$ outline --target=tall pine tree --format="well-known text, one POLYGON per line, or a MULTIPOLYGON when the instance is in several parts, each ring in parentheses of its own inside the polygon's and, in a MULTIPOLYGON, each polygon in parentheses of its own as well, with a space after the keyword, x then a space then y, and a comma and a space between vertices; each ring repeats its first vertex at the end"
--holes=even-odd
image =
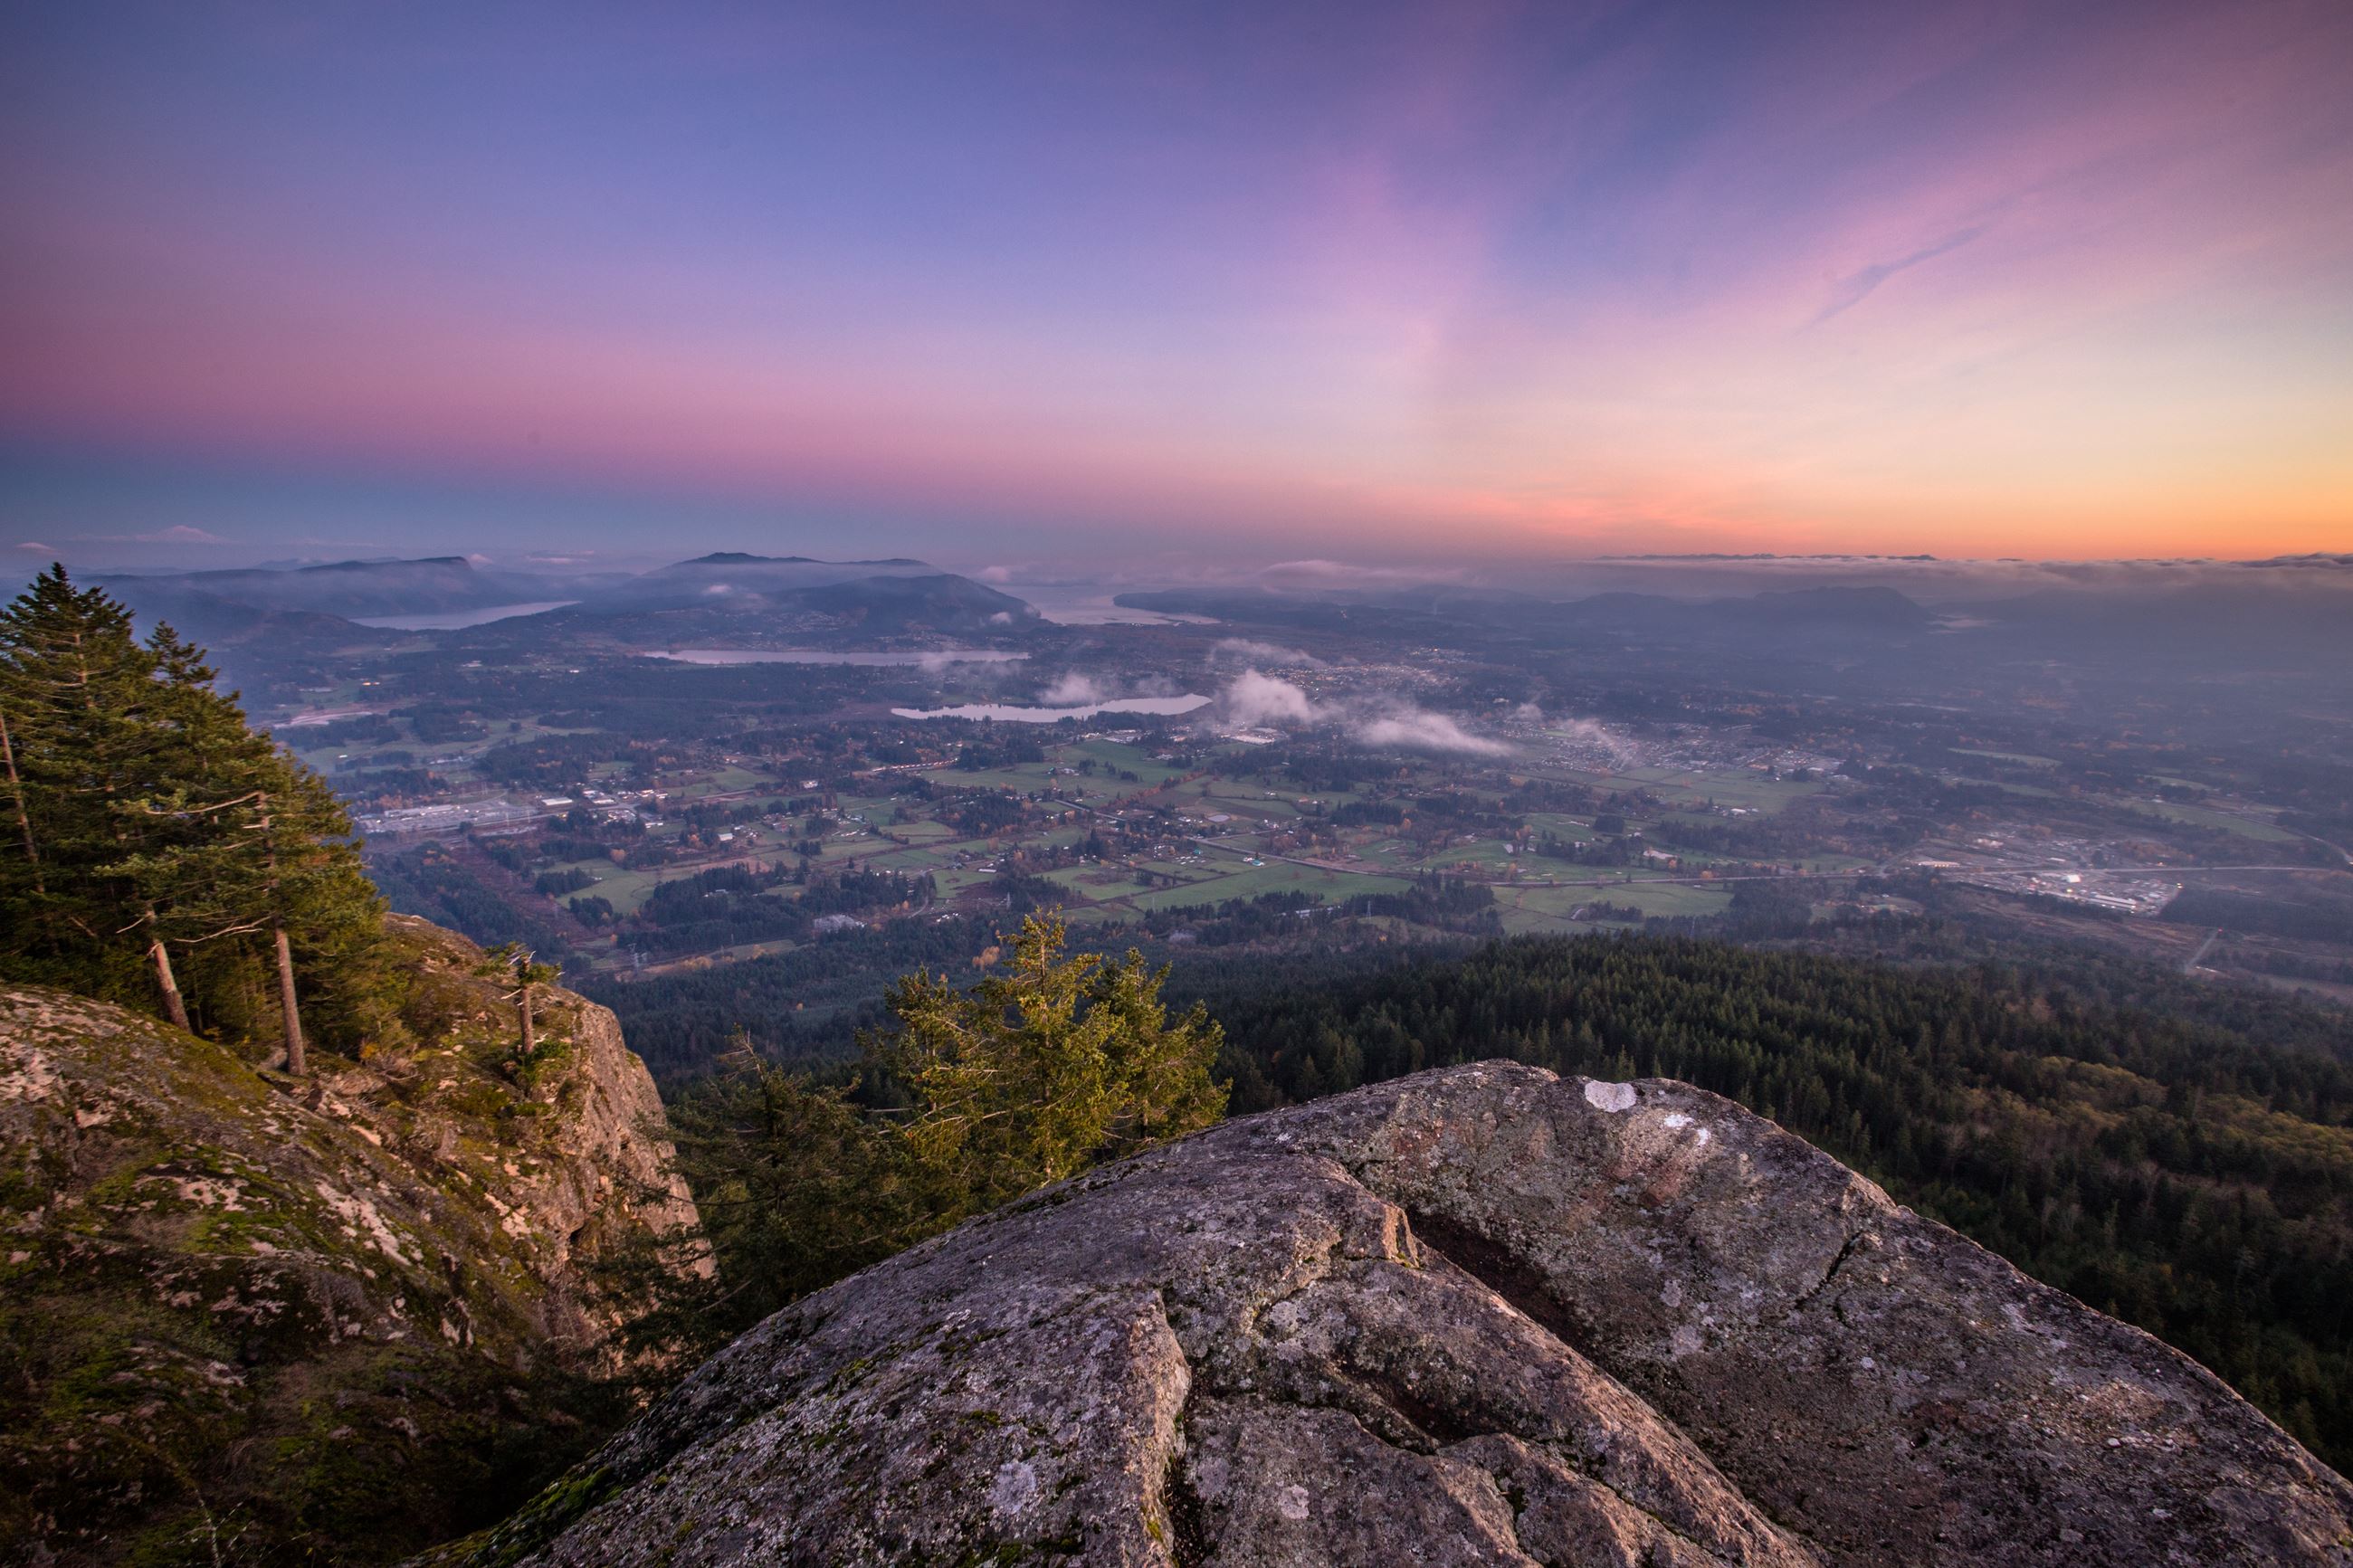
POLYGON ((160 624, 143 645, 135 637, 128 609, 100 590, 78 590, 56 566, 0 614, 0 712, 7 732, 0 775, 16 831, 0 865, 0 973, 160 1010, 175 1024, 235 1037, 282 1037, 290 1071, 304 1071, 307 1009, 337 1042, 359 1039, 388 1014, 379 901, 361 869, 348 818, 323 781, 248 725, 233 694, 220 694, 202 652, 160 624))

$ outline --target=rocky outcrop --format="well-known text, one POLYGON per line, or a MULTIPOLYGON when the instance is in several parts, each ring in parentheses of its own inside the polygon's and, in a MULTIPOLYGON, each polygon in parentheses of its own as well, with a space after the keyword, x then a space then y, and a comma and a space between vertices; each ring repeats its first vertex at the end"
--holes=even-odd
POLYGON ((1493 1063, 1426 1075, 1229 1125, 1039 1194, 813 1296, 743 1337, 525 1513, 469 1548, 477 1561, 548 1565, 1071 1562, 1107 1564, 2280 1564, 2353 1561, 2353 1489, 2212 1376, 2154 1340, 2038 1284, 1779 1129, 1717 1097, 1667 1080, 1608 1085, 1493 1063))
POLYGON ((550 1049, 528 1068, 514 1059, 515 1026, 471 945, 420 921, 395 922, 415 978, 418 1038, 356 1063, 317 1053, 311 1079, 289 1079, 233 1049, 107 1005, 41 988, 0 988, 0 1538, 30 1562, 379 1560, 479 1524, 595 1421, 583 1383, 613 1364, 611 1331, 631 1302, 602 1267, 694 1222, 692 1202, 669 1169, 654 1086, 607 1011, 557 990, 541 1002, 550 1049))

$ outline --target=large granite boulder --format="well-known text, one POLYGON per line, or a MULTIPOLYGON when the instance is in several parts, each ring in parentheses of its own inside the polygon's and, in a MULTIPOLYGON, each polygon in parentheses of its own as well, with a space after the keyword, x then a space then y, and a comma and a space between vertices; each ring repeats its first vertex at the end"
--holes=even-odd
POLYGON ((817 1294, 744 1336, 516 1521, 452 1555, 548 1565, 1063 1562, 1108 1564, 2327 1563, 2353 1563, 2353 1489, 2196 1363, 1907 1211, 1839 1163, 1725 1100, 1670 1080, 1612 1085, 1492 1063, 1424 1075, 1227 1126, 1042 1192, 817 1294))

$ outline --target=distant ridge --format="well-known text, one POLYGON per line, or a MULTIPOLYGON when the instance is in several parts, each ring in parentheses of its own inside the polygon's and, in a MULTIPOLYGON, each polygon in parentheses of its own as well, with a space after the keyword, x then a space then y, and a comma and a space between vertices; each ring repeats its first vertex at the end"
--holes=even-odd
POLYGON ((770 557, 744 552, 714 552, 674 565, 727 564, 776 564, 836 566, 913 567, 928 564, 917 559, 898 557, 870 560, 830 561, 826 559, 803 556, 770 557))

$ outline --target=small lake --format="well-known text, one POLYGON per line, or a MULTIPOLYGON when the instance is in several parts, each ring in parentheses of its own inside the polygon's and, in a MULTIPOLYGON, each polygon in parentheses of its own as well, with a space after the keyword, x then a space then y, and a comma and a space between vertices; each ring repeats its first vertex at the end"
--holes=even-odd
POLYGON ((540 614, 568 605, 577 601, 556 601, 511 604, 449 613, 389 617, 349 617, 360 625, 379 628, 408 630, 459 629, 520 616, 540 614))
POLYGON ((1001 650, 940 650, 897 652, 825 652, 821 651, 692 648, 648 652, 645 657, 706 666, 730 666, 771 663, 829 666, 853 666, 934 668, 956 663, 1007 664, 1026 659, 1027 653, 1001 650))
POLYGON ((999 704, 970 704, 937 710, 892 709, 894 716, 912 719, 962 719, 1031 723, 1052 723, 1065 719, 1081 720, 1103 714, 1134 713, 1168 716, 1187 713, 1210 703, 1211 698, 1190 694, 1179 697, 1124 699, 1079 707, 1039 707, 999 704))

